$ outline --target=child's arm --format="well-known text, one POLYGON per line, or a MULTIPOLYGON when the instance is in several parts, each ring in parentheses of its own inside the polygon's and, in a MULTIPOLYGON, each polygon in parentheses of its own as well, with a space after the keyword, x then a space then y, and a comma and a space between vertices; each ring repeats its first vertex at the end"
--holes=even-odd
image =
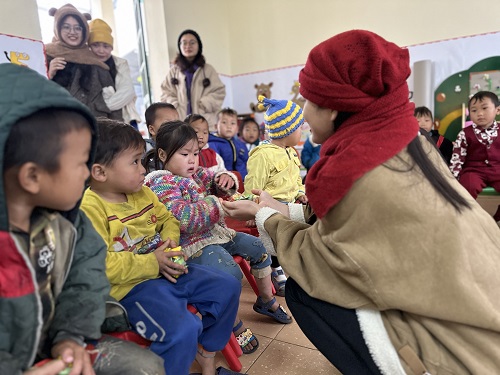
POLYGON ((449 168, 453 175, 458 179, 460 175, 464 164, 467 157, 467 150, 468 146, 464 131, 462 130, 458 133, 456 141, 453 144, 454 146, 449 168))
POLYGON ((180 222, 180 231, 183 233, 192 233, 209 229, 220 220, 223 215, 222 207, 217 197, 213 195, 208 195, 203 198, 198 197, 198 192, 194 191, 194 184, 189 185, 189 179, 184 179, 180 182, 169 178, 169 176, 162 176, 151 181, 147 184, 157 196, 159 200, 174 216, 180 222))
POLYGON ((172 241, 176 244, 179 244, 180 232, 180 223, 170 211, 168 211, 164 204, 160 202, 158 198, 153 191, 149 188, 145 189, 145 190, 153 203, 156 215, 157 221, 156 229, 158 233, 160 233, 162 241, 166 241, 168 239, 172 241))
POLYGON ((268 160, 265 156, 265 151, 260 150, 260 151, 256 149, 249 158, 247 163, 247 167, 248 173, 244 180, 244 188, 245 186, 244 195, 251 195, 251 189, 257 189, 264 190, 267 186, 268 181, 270 172, 272 167, 268 160))

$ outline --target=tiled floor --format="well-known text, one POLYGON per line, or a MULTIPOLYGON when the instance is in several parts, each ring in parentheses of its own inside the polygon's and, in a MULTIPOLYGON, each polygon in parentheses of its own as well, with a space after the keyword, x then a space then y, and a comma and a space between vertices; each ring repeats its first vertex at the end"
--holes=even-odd
MULTIPOLYGON (((250 328, 259 340, 260 345, 256 352, 246 355, 244 354, 239 358, 243 367, 241 373, 256 375, 278 375, 341 374, 331 364, 312 344, 305 336, 295 322, 286 325, 275 322, 272 318, 266 317, 253 311, 252 307, 257 297, 244 279, 240 303, 239 313, 246 326, 250 328)), ((228 367, 222 355, 217 352, 216 361, 218 366, 228 367)), ((282 304, 288 312, 284 297, 276 297, 281 305, 282 304)), ((200 371, 195 363, 191 371, 200 371)))

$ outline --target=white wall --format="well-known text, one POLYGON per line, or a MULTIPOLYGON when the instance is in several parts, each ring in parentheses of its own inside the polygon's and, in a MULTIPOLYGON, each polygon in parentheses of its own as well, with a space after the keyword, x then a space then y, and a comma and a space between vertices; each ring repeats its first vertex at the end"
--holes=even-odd
POLYGON ((42 40, 36 0, 17 0, 13 1, 7 0, 3 0, 0 5, 0 33, 8 34, 37 40, 42 40))

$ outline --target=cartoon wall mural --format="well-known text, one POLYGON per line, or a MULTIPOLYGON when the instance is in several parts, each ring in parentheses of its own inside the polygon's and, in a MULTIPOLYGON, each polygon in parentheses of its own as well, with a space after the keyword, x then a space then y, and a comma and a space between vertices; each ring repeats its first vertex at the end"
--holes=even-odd
POLYGON ((300 85, 299 81, 295 80, 292 86, 292 88, 290 94, 293 94, 293 96, 290 100, 298 105, 302 108, 303 108, 305 101, 305 100, 299 93, 300 85))
POLYGON ((467 109, 468 99, 478 91, 491 91, 500 96, 500 56, 493 56, 479 61, 466 70, 461 71, 452 75, 447 78, 438 86, 434 92, 434 115, 436 123, 436 129, 444 136, 454 142, 459 131, 466 125, 468 113, 467 109))
POLYGON ((46 57, 45 55, 44 44, 40 41, 13 36, 0 33, 0 63, 11 63, 30 68, 47 77, 46 57))
MULTIPOLYGON (((256 90, 256 94, 257 100, 260 95, 266 96, 264 97, 268 98, 271 98, 271 87, 273 86, 273 82, 268 83, 270 84, 259 83, 261 84, 255 84, 254 86, 256 90)), ((264 109, 259 109, 258 107, 258 103, 252 103, 254 102, 250 103, 250 108, 252 112, 263 112, 266 110, 264 109)))

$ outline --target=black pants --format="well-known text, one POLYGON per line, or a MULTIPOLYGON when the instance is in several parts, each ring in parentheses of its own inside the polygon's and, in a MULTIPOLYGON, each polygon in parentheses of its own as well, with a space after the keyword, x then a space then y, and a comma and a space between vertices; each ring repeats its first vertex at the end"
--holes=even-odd
POLYGON ((294 318, 306 336, 327 359, 344 375, 381 374, 369 352, 360 329, 355 310, 346 309, 309 296, 292 278, 288 278, 286 286, 286 292, 285 296, 287 304, 294 318))

